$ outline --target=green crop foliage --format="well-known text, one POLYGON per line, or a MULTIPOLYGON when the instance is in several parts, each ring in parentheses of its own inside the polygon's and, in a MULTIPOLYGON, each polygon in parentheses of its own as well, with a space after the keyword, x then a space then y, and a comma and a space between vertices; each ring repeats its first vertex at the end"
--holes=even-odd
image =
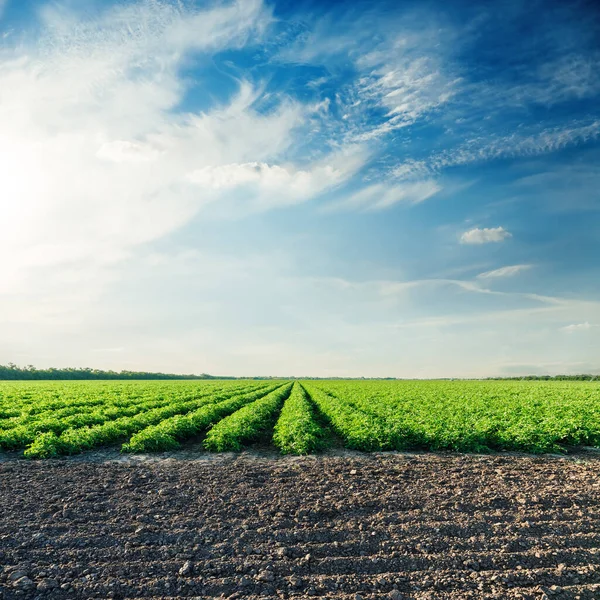
POLYGON ((283 454, 310 454, 331 443, 363 451, 418 450, 472 452, 518 451, 530 453, 566 452, 575 447, 587 446, 600 447, 600 381, 470 381, 320 380, 297 382, 225 380, 192 380, 188 381, 20 381, 0 382, 0 450, 24 453, 27 458, 50 458, 118 444, 126 452, 176 450, 184 441, 207 433, 204 446, 211 451, 238 450, 250 441, 271 436, 273 443, 283 454))
MULTIPOLYGON (((501 450, 521 451, 531 453, 560 452, 569 446, 600 446, 600 386, 598 382, 480 381, 368 381, 359 383, 348 381, 311 382, 309 390, 325 391, 342 404, 383 423, 388 442, 380 448, 444 450, 467 452, 487 452, 501 450)), ((340 434, 344 437, 352 434, 356 425, 343 425, 340 434)), ((361 444, 352 447, 367 449, 361 444)))
POLYGON ((307 455, 321 450, 327 444, 327 431, 317 422, 315 408, 300 383, 295 383, 289 397, 285 402, 282 410, 274 429, 273 441, 276 447, 284 454, 307 455))
POLYGON ((28 458, 54 458, 64 453, 60 438, 53 432, 46 432, 37 436, 33 444, 32 444, 24 451, 24 456, 28 458))
POLYGON ((394 449, 389 433, 383 421, 378 417, 362 411, 314 386, 306 386, 306 390, 320 411, 329 422, 332 428, 345 443, 348 448, 365 451, 388 450, 394 449))
POLYGON ((115 443, 151 426, 169 419, 176 415, 185 414, 207 404, 214 403, 249 389, 263 389, 265 384, 256 384, 230 385, 223 388, 211 383, 186 389, 182 393, 172 393, 169 397, 156 400, 149 400, 116 410, 108 410, 91 420, 87 414, 60 420, 50 419, 42 424, 36 423, 28 428, 20 438, 21 428, 10 429, 4 436, 0 433, 0 444, 6 445, 8 439, 15 446, 29 444, 24 453, 27 458, 43 458, 65 454, 75 454, 96 447, 115 443))
POLYGON ((213 452, 234 451, 240 451, 243 444, 257 439, 262 433, 273 425, 285 400, 289 395, 293 384, 288 384, 277 389, 266 396, 240 409, 221 421, 209 431, 204 443, 206 449, 213 452))
POLYGON ((198 434, 214 423, 243 406, 256 400, 271 391, 273 387, 264 389, 232 397, 210 405, 202 407, 184 416, 180 415, 160 422, 139 432, 130 439, 129 443, 123 445, 123 452, 147 452, 171 450, 180 447, 180 440, 188 439, 198 434))

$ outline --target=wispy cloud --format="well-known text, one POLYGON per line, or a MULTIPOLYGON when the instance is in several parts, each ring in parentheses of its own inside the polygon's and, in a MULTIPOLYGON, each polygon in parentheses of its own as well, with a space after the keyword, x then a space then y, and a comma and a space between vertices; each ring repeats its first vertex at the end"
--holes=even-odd
POLYGON ((474 228, 463 233, 460 238, 461 244, 466 244, 479 245, 489 243, 494 243, 501 242, 508 238, 512 237, 512 234, 504 229, 504 228, 500 226, 495 228, 474 228))
POLYGON ((517 274, 532 268, 532 265, 526 264, 522 264, 516 265, 507 266, 496 269, 489 271, 484 272, 477 275, 477 278, 483 279, 494 278, 498 278, 511 277, 517 274))
POLYGON ((344 196, 341 200, 334 201, 324 206, 324 210, 328 211, 347 210, 376 211, 387 209, 400 203, 409 204, 418 204, 430 198, 441 191, 442 187, 435 180, 426 180, 396 184, 376 184, 370 185, 344 196))
POLYGON ((574 99, 580 99, 596 95, 600 92, 600 52, 591 52, 585 55, 578 53, 570 53, 544 63, 538 68, 536 81, 507 90, 507 99, 516 103, 533 102, 549 106, 574 99))
POLYGON ((365 140, 374 139, 397 129, 409 126, 424 118, 447 103, 457 91, 461 79, 443 71, 447 65, 433 53, 426 54, 417 44, 423 39, 416 36, 406 36, 400 35, 395 39, 391 40, 386 47, 375 50, 359 58, 356 63, 359 70, 364 73, 357 84, 357 94, 361 101, 360 105, 364 110, 364 103, 370 103, 381 106, 385 111, 385 117, 380 124, 357 135, 358 139, 365 140))
POLYGON ((207 193, 217 198, 220 194, 236 191, 244 195, 247 203, 252 203, 255 208, 263 209, 283 206, 309 200, 338 186, 352 177, 363 165, 368 156, 358 148, 347 148, 343 151, 329 155, 323 160, 314 163, 304 168, 299 168, 292 164, 284 165, 271 164, 264 162, 234 163, 219 165, 207 165, 190 173, 186 178, 207 193))
POLYGON ((591 324, 587 321, 583 323, 577 323, 568 325, 561 328, 561 330, 570 333, 588 331, 594 328, 600 327, 600 325, 595 324, 591 324))
MULTIPOLYGON (((531 53, 523 57, 523 64, 512 64, 496 77, 482 76, 472 62, 463 60, 465 49, 476 45, 487 46, 479 25, 491 16, 474 10, 461 28, 451 20, 416 9, 405 9, 380 15, 367 11, 360 19, 331 14, 322 19, 279 54, 278 59, 323 65, 337 72, 342 56, 349 58, 357 74, 342 85, 333 99, 347 126, 341 128, 347 139, 364 142, 383 139, 399 130, 414 126, 433 128, 424 135, 436 137, 442 149, 424 156, 421 148, 414 144, 419 158, 409 158, 392 169, 392 175, 404 179, 432 176, 449 167, 509 158, 536 156, 600 138, 600 122, 596 119, 561 118, 551 126, 532 121, 526 112, 541 104, 550 107, 567 101, 593 97, 600 92, 600 54, 596 51, 585 53, 574 51, 567 41, 558 39, 553 51, 543 56, 531 53), (377 35, 368 36, 369 28, 377 31, 377 35), (343 27, 333 25, 341 19, 343 27)), ((521 46, 527 47, 527 40, 509 40, 507 52, 519 53, 521 46)), ((562 17, 569 21, 566 27, 573 27, 579 17, 575 9, 562 17)))
POLYGON ((577 122, 564 126, 549 128, 531 134, 515 133, 505 136, 499 136, 492 132, 485 136, 475 137, 450 149, 435 153, 419 160, 410 159, 394 166, 391 170, 391 175, 400 179, 410 179, 416 176, 435 176, 446 169, 453 167, 479 164, 500 159, 527 157, 534 157, 558 151, 567 147, 600 139, 600 120, 595 119, 584 123, 577 122))

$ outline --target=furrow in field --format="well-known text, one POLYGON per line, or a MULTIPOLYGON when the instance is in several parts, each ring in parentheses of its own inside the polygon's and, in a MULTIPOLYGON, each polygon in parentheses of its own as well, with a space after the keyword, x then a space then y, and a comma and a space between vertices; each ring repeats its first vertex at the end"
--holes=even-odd
MULTIPOLYGON (((469 552, 461 553, 457 547, 450 553, 415 556, 399 556, 391 558, 383 554, 368 554, 366 547, 358 552, 353 547, 350 554, 340 555, 340 548, 331 547, 331 554, 326 556, 314 552, 315 546, 306 545, 288 552, 288 556, 282 558, 273 553, 273 569, 282 577, 297 575, 348 575, 357 572, 366 575, 379 575, 391 572, 424 573, 432 570, 453 572, 468 571, 491 577, 498 573, 526 570, 556 569, 561 572, 568 567, 573 572, 594 564, 600 572, 600 548, 571 548, 567 551, 523 552, 519 553, 469 552), (309 553, 310 560, 304 558, 309 553), (297 558, 290 558, 292 553, 297 558), (561 563, 564 568, 557 568, 561 563)), ((241 558, 249 569, 263 567, 269 556, 259 555, 249 555, 241 549, 229 548, 219 548, 220 557, 215 555, 210 545, 203 545, 201 538, 187 538, 183 535, 178 541, 154 532, 131 534, 125 556, 129 574, 133 576, 141 575, 148 566, 167 575, 177 563, 168 559, 169 548, 175 548, 180 544, 194 543, 200 546, 194 553, 197 558, 212 559, 213 567, 226 569, 232 557, 241 558), (153 564, 158 550, 166 555, 159 565, 153 564)), ((107 539, 99 544, 92 538, 76 536, 68 540, 61 540, 27 554, 33 559, 42 561, 47 550, 75 553, 78 561, 84 561, 91 567, 110 570, 121 563, 115 561, 114 548, 122 542, 117 539, 107 539)))
MULTIPOLYGON (((501 577, 467 570, 437 571, 434 579, 432 571, 379 573, 376 577, 356 571, 343 575, 332 575, 315 573, 298 575, 281 575, 275 567, 256 575, 211 566, 195 576, 181 577, 178 573, 179 563, 167 563, 168 570, 150 566, 139 572, 129 572, 126 564, 119 565, 104 575, 101 584, 94 587, 104 598, 112 590, 122 596, 139 598, 152 597, 163 597, 177 590, 180 598, 201 594, 203 598, 229 597, 236 588, 243 598, 277 596, 276 590, 284 590, 293 595, 304 597, 317 596, 360 593, 366 597, 383 598, 395 587, 410 598, 419 591, 419 598, 438 598, 441 592, 448 598, 463 598, 472 592, 474 598, 480 598, 485 594, 498 594, 484 597, 511 598, 524 598, 537 598, 541 597, 540 581, 544 581, 543 588, 550 589, 554 586, 566 592, 577 590, 586 593, 596 591, 600 584, 600 576, 595 572, 589 574, 568 568, 558 575, 554 570, 542 569, 534 571, 514 570, 504 572, 501 577), (264 572, 271 574, 265 578, 264 572)), ((73 585, 73 590, 82 592, 88 586, 84 582, 73 585)))
MULTIPOLYGON (((431 594, 491 590, 506 594, 512 590, 537 591, 542 582, 545 587, 557 586, 566 590, 572 589, 595 590, 600 584, 600 570, 597 563, 564 565, 558 568, 507 568, 500 571, 466 569, 463 564, 458 568, 447 568, 443 565, 435 569, 385 570, 365 570, 365 566, 374 560, 369 557, 358 557, 344 572, 332 571, 321 561, 311 565, 309 560, 248 562, 243 568, 229 560, 205 560, 201 570, 183 577, 179 573, 181 561, 170 559, 166 548, 160 560, 140 561, 129 561, 126 553, 122 560, 106 564, 86 560, 84 556, 72 557, 86 566, 88 573, 102 572, 102 578, 93 589, 104 598, 117 582, 121 594, 134 597, 152 597, 154 593, 163 594, 172 586, 183 596, 199 593, 204 597, 219 597, 223 594, 229 595, 232 589, 243 587, 244 597, 263 593, 271 587, 273 594, 276 588, 311 595, 321 595, 333 591, 383 594, 396 587, 405 593, 428 590, 431 594)), ((72 589, 84 593, 95 578, 84 576, 81 580, 72 581, 72 589)), ((56 577, 68 578, 68 569, 56 571, 56 577)))

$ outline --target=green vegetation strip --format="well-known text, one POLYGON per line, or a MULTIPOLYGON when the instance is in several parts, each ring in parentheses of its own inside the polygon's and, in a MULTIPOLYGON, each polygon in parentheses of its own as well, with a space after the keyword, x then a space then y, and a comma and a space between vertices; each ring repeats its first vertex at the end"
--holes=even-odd
POLYGON ((322 449, 327 444, 327 431, 317 422, 314 406, 308 397, 305 390, 299 383, 295 383, 289 397, 285 402, 282 410, 274 429, 273 441, 276 447, 284 454, 306 455, 314 453, 322 449))
MULTIPOLYGON (((0 429, 0 449, 16 449, 21 448, 34 441, 44 433, 53 434, 57 436, 68 430, 98 427, 108 422, 113 422, 126 419, 137 414, 164 407, 168 409, 186 402, 195 402, 200 398, 214 395, 215 390, 201 388, 194 390, 194 393, 174 394, 165 398, 161 395, 139 399, 134 402, 124 405, 107 402, 91 411, 87 410, 85 406, 78 406, 74 408, 72 413, 66 409, 36 415, 28 419, 23 420, 22 424, 6 429, 0 429), (68 416, 64 414, 63 410, 67 410, 68 416)), ((44 440, 48 441, 55 439, 51 434, 41 438, 40 443, 44 440)))
POLYGON ((117 442, 151 426, 170 419, 175 415, 181 415, 197 409, 199 405, 203 405, 221 401, 225 397, 231 397, 237 390, 229 390, 228 392, 185 401, 172 401, 168 405, 148 410, 134 416, 126 416, 91 427, 72 428, 63 432, 60 436, 53 432, 43 433, 37 436, 32 444, 25 450, 24 455, 29 458, 46 458, 68 454, 76 454, 92 448, 117 442))
POLYGON ((521 451, 531 453, 563 452, 569 446, 600 446, 600 386, 598 382, 476 381, 444 381, 368 382, 330 381, 317 383, 318 387, 354 408, 370 414, 383 422, 392 447, 469 452, 487 452, 501 450, 521 451))
POLYGON ((234 451, 239 451, 243 444, 257 439, 262 433, 270 428, 274 423, 278 412, 281 408, 285 400, 289 395, 293 384, 287 384, 268 395, 242 408, 221 421, 209 431, 204 443, 206 449, 213 452, 234 451))
POLYGON ((102 397, 86 401, 78 401, 69 402, 61 407, 41 411, 21 413, 20 416, 0 422, 0 437, 9 430, 22 427, 28 430, 42 432, 50 430, 56 433, 56 429, 96 424, 103 421, 125 415, 125 411, 132 410, 134 415, 136 406, 143 406, 153 402, 156 406, 161 403, 167 403, 173 400, 173 396, 165 398, 161 395, 131 398, 108 398, 102 397), (74 420, 68 421, 71 416, 74 420), (57 424, 55 429, 53 422, 57 424))
POLYGON ((269 397, 277 392, 281 385, 280 383, 273 392, 273 387, 231 398, 218 403, 203 407, 186 415, 182 415, 169 419, 147 428, 134 435, 127 444, 123 444, 123 452, 145 452, 173 450, 180 446, 180 441, 194 436, 207 428, 214 423, 245 405, 263 397, 269 397))
POLYGON ((0 450, 24 450, 27 457, 43 458, 72 454, 105 445, 127 442, 123 450, 143 452, 178 448, 180 442, 212 427, 205 441, 210 450, 236 450, 250 440, 271 436, 274 444, 282 453, 305 454, 319 451, 334 436, 347 447, 364 451, 415 449, 472 452, 514 450, 531 453, 565 452, 576 446, 600 446, 600 381, 396 381, 316 380, 293 384, 275 381, 207 381, 96 382, 0 382, 0 450))
POLYGON ((147 411, 152 408, 173 403, 169 401, 160 400, 131 406, 114 408, 104 407, 96 411, 84 413, 78 412, 70 417, 56 417, 52 415, 45 419, 39 420, 34 420, 7 430, 0 431, 0 449, 16 449, 21 448, 33 442, 42 435, 47 433, 46 439, 52 439, 52 436, 57 436, 70 429, 80 428, 92 426, 98 426, 106 422, 121 418, 127 418, 141 412, 147 411))

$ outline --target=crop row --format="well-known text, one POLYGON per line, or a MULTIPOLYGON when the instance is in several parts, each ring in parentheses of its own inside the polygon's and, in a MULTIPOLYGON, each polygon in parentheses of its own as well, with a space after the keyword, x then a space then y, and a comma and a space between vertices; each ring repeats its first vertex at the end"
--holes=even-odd
POLYGON ((280 393, 282 386, 278 385, 274 388, 269 388, 252 393, 233 397, 211 405, 202 407, 184 416, 179 416, 163 421, 152 427, 142 430, 131 438, 129 442, 123 446, 124 450, 130 452, 139 452, 165 450, 169 450, 179 447, 181 440, 188 439, 202 431, 215 422, 249 404, 254 405, 255 401, 260 402, 259 398, 269 398, 280 393))
POLYGON ((242 444, 255 440, 265 431, 269 431, 273 424, 285 400, 289 395, 293 384, 287 384, 277 389, 270 394, 252 403, 241 408, 220 421, 210 430, 205 440, 204 444, 207 449, 216 452, 241 450, 242 444))
POLYGON ((123 384, 119 382, 88 382, 82 383, 66 382, 32 382, 22 383, 12 382, 0 384, 0 427, 7 428, 13 423, 39 417, 57 411, 75 410, 86 407, 100 407, 110 404, 126 405, 143 399, 154 400, 165 399, 183 396, 191 396, 198 393, 200 389, 204 390, 217 389, 224 386, 225 382, 205 382, 200 386, 192 385, 188 382, 140 382, 123 384))
POLYGON ((37 414, 46 410, 59 409, 69 405, 81 405, 91 402, 101 403, 111 399, 121 399, 125 401, 149 394, 158 395, 166 393, 173 394, 175 389, 167 387, 163 382, 152 382, 151 384, 144 382, 134 385, 130 383, 123 384, 119 382, 92 382, 73 384, 73 382, 5 382, 0 385, 0 419, 37 414))
POLYGON ((315 453, 327 445, 328 431, 323 427, 317 414, 316 408, 303 387, 299 384, 295 384, 289 397, 286 401, 274 429, 273 441, 276 447, 284 454, 291 454, 302 455, 315 453))

